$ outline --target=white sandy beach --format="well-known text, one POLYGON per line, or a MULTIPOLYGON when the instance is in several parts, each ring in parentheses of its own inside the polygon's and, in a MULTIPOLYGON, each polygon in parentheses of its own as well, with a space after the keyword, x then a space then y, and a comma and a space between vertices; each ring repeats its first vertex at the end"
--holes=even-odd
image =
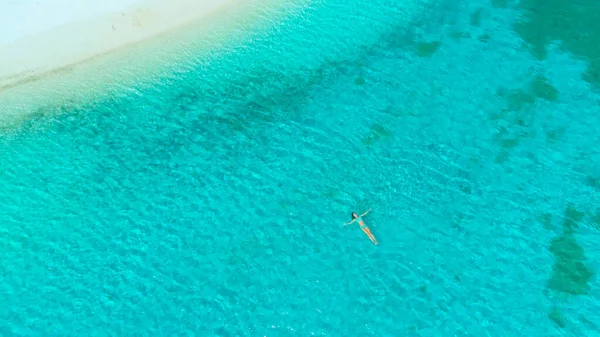
POLYGON ((0 3, 0 22, 2 22, 0 34, 0 89, 16 85, 66 66, 76 64, 93 57, 150 38, 207 16, 225 6, 234 6, 237 1, 232 0, 107 0, 100 2, 75 2, 67 0, 43 0, 38 2, 18 2, 0 3))

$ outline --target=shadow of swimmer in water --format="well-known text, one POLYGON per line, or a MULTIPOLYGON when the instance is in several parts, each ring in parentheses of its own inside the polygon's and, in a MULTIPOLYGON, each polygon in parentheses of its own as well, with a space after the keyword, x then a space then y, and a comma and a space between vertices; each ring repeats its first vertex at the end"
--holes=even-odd
POLYGON ((359 216, 354 212, 352 212, 352 220, 349 222, 343 224, 344 226, 349 225, 355 222, 355 221, 359 223, 360 228, 364 233, 368 235, 369 239, 376 245, 378 245, 378 242, 371 232, 362 219, 362 217, 369 213, 371 210, 370 208, 369 210, 359 216))

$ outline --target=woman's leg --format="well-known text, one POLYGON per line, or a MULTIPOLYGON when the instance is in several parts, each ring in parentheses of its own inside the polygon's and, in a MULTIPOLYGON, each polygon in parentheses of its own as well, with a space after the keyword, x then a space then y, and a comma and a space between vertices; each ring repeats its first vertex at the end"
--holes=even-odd
POLYGON ((369 239, 375 244, 377 244, 377 241, 371 233, 369 229, 368 228, 368 227, 364 228, 363 227, 363 232, 368 235, 369 239))
POLYGON ((370 231, 371 230, 367 227, 366 229, 367 233, 371 239, 374 243, 377 243, 377 241, 373 235, 370 231))

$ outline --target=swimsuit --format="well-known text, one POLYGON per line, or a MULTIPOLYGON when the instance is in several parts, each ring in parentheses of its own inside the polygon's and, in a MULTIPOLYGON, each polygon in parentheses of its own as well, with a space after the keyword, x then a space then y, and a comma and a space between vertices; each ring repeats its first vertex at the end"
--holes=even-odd
POLYGON ((360 228, 361 229, 363 229, 367 227, 365 223, 363 222, 362 226, 360 223, 360 221, 363 219, 360 217, 358 218, 357 219, 358 224, 359 222, 360 228))

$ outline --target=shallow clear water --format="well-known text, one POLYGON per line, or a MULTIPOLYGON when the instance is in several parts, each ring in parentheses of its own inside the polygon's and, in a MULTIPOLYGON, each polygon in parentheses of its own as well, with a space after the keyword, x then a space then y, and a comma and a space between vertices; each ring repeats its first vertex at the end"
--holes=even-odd
POLYGON ((535 59, 511 27, 523 10, 499 5, 503 1, 459 3, 452 1, 429 4, 409 25, 404 14, 413 10, 381 0, 367 4, 359 1, 319 1, 265 33, 256 36, 210 62, 188 61, 179 73, 166 73, 154 85, 127 89, 122 94, 82 106, 56 107, 50 115, 32 119, 19 131, 4 135, 0 144, 1 220, 0 335, 9 336, 143 335, 148 336, 285 336, 289 335, 372 336, 592 336, 600 334, 599 251, 596 243, 600 240, 599 99, 590 83, 581 80, 587 64, 556 48, 544 60, 535 59), (375 247, 357 227, 341 227, 353 211, 361 212, 373 207, 365 221, 381 244, 375 247))

